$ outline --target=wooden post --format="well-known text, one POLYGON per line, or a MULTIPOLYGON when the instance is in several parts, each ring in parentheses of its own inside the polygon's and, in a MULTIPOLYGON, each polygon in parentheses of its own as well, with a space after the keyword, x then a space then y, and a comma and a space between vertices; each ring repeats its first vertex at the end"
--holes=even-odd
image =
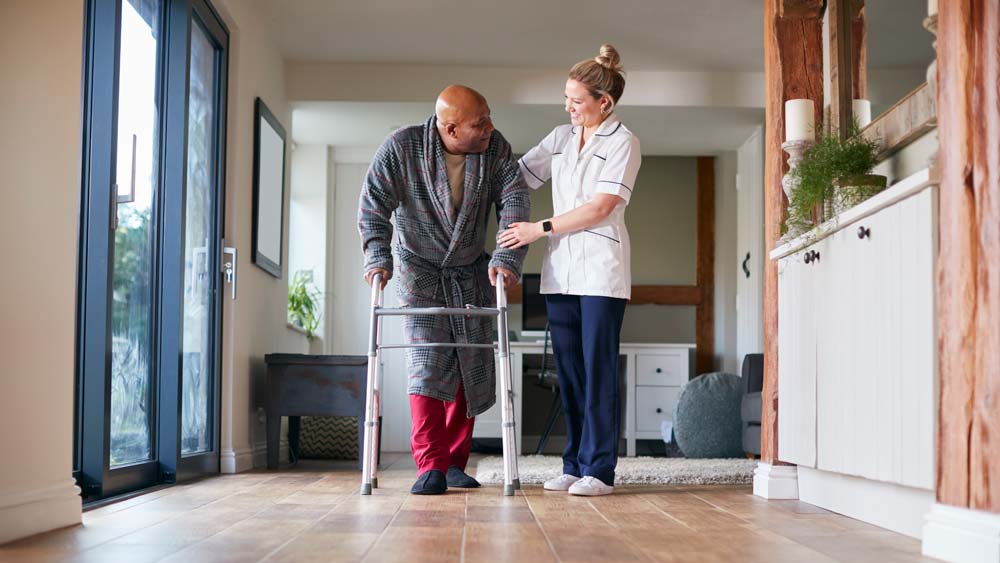
MULTIPOLYGON (((784 102, 789 99, 806 98, 814 101, 817 124, 822 122, 823 109, 822 22, 822 0, 765 0, 764 16, 766 112, 764 192, 765 246, 768 251, 775 247, 779 238, 787 203, 780 183, 785 172, 785 156, 781 148, 784 137, 784 102)), ((765 360, 762 396, 762 462, 775 463, 778 458, 777 438, 778 420, 778 326, 777 263, 767 260, 764 276, 764 346, 765 360)))
POLYGON ((852 120, 852 102, 854 91, 855 66, 853 62, 853 29, 852 0, 828 0, 828 6, 830 37, 829 37, 831 89, 830 112, 830 124, 843 139, 848 133, 852 120))
POLYGON ((696 310, 696 375, 715 371, 714 337, 714 269, 715 247, 715 175, 714 171, 715 157, 697 157, 697 252, 696 279, 700 294, 700 301, 696 310))
POLYGON ((1000 149, 1000 7, 995 0, 940 0, 938 18, 938 114, 940 149, 939 265, 938 316, 940 389, 937 460, 937 498, 940 503, 1000 513, 1000 329, 1000 149))
POLYGON ((852 98, 857 99, 867 99, 867 26, 865 12, 865 0, 852 0, 852 27, 851 38, 852 46, 851 50, 852 70, 852 98))

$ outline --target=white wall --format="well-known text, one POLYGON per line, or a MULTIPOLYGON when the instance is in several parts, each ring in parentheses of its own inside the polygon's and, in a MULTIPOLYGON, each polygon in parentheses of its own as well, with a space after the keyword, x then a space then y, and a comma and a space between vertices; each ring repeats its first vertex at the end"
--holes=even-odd
MULTIPOLYGON (((366 149, 333 151, 333 193, 331 197, 335 202, 329 231, 333 249, 331 284, 332 304, 330 345, 329 350, 332 354, 363 355, 367 353, 368 346, 371 291, 362 279, 363 257, 357 225, 358 202, 363 181, 373 151, 366 149)), ((409 436, 411 426, 404 351, 396 349, 382 351, 379 358, 382 372, 382 408, 383 416, 381 446, 383 451, 409 451, 409 436)), ((386 317, 383 321, 382 342, 386 344, 403 342, 403 319, 386 317)), ((385 307, 398 306, 396 283, 391 282, 385 292, 385 307)))
POLYGON ((275 278, 253 264, 251 258, 254 99, 260 96, 289 133, 287 146, 291 146, 290 113, 285 94, 283 60, 271 37, 267 21, 254 3, 237 0, 214 0, 213 4, 222 16, 230 30, 230 66, 228 108, 225 229, 227 243, 239 249, 237 301, 225 301, 223 325, 222 472, 243 471, 264 463, 265 427, 262 407, 266 369, 263 355, 274 352, 308 352, 308 344, 304 335, 287 328, 288 232, 289 166, 286 166, 286 205, 282 279, 275 278))
POLYGON ((937 128, 920 137, 881 163, 874 169, 873 173, 887 176, 889 186, 902 179, 929 166, 930 159, 938 150, 938 143, 937 128))
POLYGON ((76 268, 79 221, 81 142, 81 80, 84 6, 81 0, 5 0, 0 6, 0 71, 4 90, 0 105, 0 242, 4 265, 0 270, 0 349, 5 360, 0 378, 0 494, 0 542, 80 522, 81 501, 72 477, 76 268))
MULTIPOLYGON (((311 285, 320 295, 320 314, 324 311, 326 302, 327 202, 329 164, 328 159, 328 148, 324 145, 296 145, 291 152, 291 188, 289 218, 289 281, 297 271, 311 271, 313 278, 311 285)), ((323 315, 316 333, 320 338, 324 337, 327 318, 323 315)))
POLYGON ((737 340, 737 358, 741 364, 746 354, 763 352, 763 276, 765 261, 763 197, 763 153, 764 134, 762 129, 758 129, 740 148, 737 153, 738 178, 737 259, 740 265, 737 271, 737 309, 738 317, 737 340), (746 261, 746 273, 741 265, 746 261))

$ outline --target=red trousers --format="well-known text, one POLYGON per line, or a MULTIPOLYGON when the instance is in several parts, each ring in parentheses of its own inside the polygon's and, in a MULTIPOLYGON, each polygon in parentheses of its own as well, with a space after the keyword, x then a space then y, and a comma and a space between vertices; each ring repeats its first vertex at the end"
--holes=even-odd
POLYGON ((474 418, 467 418, 467 405, 462 385, 460 383, 454 402, 448 402, 419 395, 409 395, 412 421, 411 442, 411 450, 418 469, 418 475, 433 469, 446 473, 449 467, 453 465, 465 470, 470 453, 474 422, 474 418))

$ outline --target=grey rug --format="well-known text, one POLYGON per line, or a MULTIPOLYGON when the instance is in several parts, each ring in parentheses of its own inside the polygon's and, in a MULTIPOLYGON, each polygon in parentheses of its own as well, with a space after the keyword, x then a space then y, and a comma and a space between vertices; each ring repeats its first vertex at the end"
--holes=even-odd
MULTIPOLYGON (((620 457, 616 469, 615 484, 709 485, 713 484, 736 485, 752 483, 753 473, 758 461, 740 458, 732 459, 699 459, 648 457, 620 457)), ((519 475, 522 484, 540 484, 549 479, 557 477, 562 474, 562 459, 558 456, 532 456, 518 457, 519 475)), ((485 484, 501 484, 503 480, 503 459, 497 455, 480 459, 476 467, 476 479, 485 484)))

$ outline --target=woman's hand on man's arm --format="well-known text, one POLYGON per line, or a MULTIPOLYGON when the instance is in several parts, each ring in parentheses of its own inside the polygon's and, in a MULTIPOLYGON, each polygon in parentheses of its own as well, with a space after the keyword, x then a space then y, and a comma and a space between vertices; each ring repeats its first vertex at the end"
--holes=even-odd
MULTIPOLYGON (((564 234, 586 229, 605 220, 622 200, 619 196, 610 194, 598 193, 587 203, 568 212, 552 218, 552 234, 564 234)), ((504 248, 520 248, 533 242, 545 235, 541 222, 512 223, 509 228, 502 232, 499 237, 500 246, 504 248)))

